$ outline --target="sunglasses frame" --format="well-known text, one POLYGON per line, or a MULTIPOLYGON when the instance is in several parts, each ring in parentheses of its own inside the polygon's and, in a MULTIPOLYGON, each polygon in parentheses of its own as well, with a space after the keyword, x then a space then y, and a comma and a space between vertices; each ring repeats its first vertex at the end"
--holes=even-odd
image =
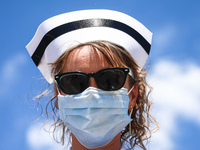
MULTIPOLYGON (((78 74, 86 76, 88 80, 87 81, 87 86, 88 86, 90 78, 93 77, 95 80, 99 88, 103 90, 110 91, 114 91, 119 89, 123 87, 124 86, 128 73, 132 78, 133 79, 134 79, 134 75, 132 71, 128 68, 122 67, 113 67, 111 68, 107 68, 100 70, 95 73, 86 73, 79 71, 68 72, 62 73, 55 75, 55 79, 57 86, 61 89, 63 93, 70 95, 74 95, 75 94, 71 94, 66 92, 65 91, 62 87, 61 85, 60 87, 62 77, 68 74, 78 74), (98 81, 97 77, 98 79, 98 73, 105 71, 107 71, 108 70, 117 70, 123 72, 124 78, 124 79, 123 83, 121 87, 113 90, 111 88, 110 90, 102 88, 102 86, 96 81, 98 81)), ((77 94, 78 94, 84 91, 85 89, 84 90, 78 93, 74 93, 77 94)))

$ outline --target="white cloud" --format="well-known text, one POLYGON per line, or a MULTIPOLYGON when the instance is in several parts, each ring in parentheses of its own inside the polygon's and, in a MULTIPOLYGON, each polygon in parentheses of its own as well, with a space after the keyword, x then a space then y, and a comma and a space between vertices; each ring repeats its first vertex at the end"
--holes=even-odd
POLYGON ((66 146, 63 146, 55 141, 54 141, 53 137, 51 133, 50 134, 41 127, 41 124, 37 123, 36 123, 31 126, 30 127, 27 132, 27 141, 30 148, 28 149, 33 150, 61 150, 66 146))
POLYGON ((156 51, 158 52, 156 53, 161 52, 166 49, 167 49, 168 46, 172 43, 173 43, 173 41, 177 33, 177 29, 175 25, 171 24, 169 24, 162 27, 163 28, 157 29, 154 33, 154 37, 153 41, 154 49, 160 50, 158 51, 156 51))
POLYGON ((18 53, 20 54, 16 54, 9 57, 11 58, 9 58, 2 64, 1 65, 2 68, 0 74, 1 72, 0 84, 1 82, 0 91, 0 95, 5 94, 6 94, 7 91, 8 93, 9 88, 15 83, 21 74, 20 75, 20 70, 22 66, 26 63, 26 56, 24 54, 18 53))
POLYGON ((150 84, 154 89, 152 93, 153 100, 155 108, 154 113, 158 119, 160 124, 160 131, 153 136, 152 144, 153 150, 173 150, 175 143, 171 140, 171 136, 176 134, 178 132, 177 119, 178 116, 182 116, 183 118, 188 119, 197 124, 200 125, 200 118, 199 114, 200 106, 200 67, 195 65, 191 63, 185 64, 180 64, 172 62, 166 60, 162 60, 152 67, 153 69, 149 77, 150 84))

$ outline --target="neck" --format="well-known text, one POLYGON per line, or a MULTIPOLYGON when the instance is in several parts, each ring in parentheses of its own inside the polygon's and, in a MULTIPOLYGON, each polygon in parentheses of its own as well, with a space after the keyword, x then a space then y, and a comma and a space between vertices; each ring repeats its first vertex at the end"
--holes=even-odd
POLYGON ((93 149, 89 149, 83 146, 76 138, 72 133, 72 149, 70 150, 120 150, 121 146, 121 141, 120 143, 121 139, 121 133, 119 133, 111 142, 106 145, 105 146, 93 149))

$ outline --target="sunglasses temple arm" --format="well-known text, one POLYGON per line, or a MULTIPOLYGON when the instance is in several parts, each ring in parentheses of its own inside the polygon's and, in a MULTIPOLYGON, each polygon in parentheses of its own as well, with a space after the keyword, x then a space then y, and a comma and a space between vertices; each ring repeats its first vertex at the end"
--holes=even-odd
POLYGON ((134 78, 134 74, 131 69, 129 69, 129 73, 128 73, 132 78, 133 80, 134 78))

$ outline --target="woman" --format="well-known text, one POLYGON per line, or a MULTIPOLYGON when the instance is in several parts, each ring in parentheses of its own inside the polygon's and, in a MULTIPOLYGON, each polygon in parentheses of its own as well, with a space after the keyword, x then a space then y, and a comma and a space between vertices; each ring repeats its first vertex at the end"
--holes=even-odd
POLYGON ((146 73, 143 67, 149 54, 151 42, 152 33, 138 21, 127 15, 119 12, 108 10, 84 10, 59 15, 44 21, 39 27, 34 37, 27 46, 28 51, 36 65, 49 83, 54 83, 54 92, 55 94, 47 105, 53 104, 52 110, 53 112, 55 131, 60 126, 63 132, 62 141, 69 140, 66 136, 68 133, 72 138, 72 143, 71 150, 85 150, 90 149, 101 150, 118 150, 133 149, 136 145, 146 150, 145 141, 151 136, 150 123, 156 124, 156 120, 150 116, 150 103, 148 99, 147 85, 145 81, 146 73), (59 116, 55 113, 59 109, 59 116))

